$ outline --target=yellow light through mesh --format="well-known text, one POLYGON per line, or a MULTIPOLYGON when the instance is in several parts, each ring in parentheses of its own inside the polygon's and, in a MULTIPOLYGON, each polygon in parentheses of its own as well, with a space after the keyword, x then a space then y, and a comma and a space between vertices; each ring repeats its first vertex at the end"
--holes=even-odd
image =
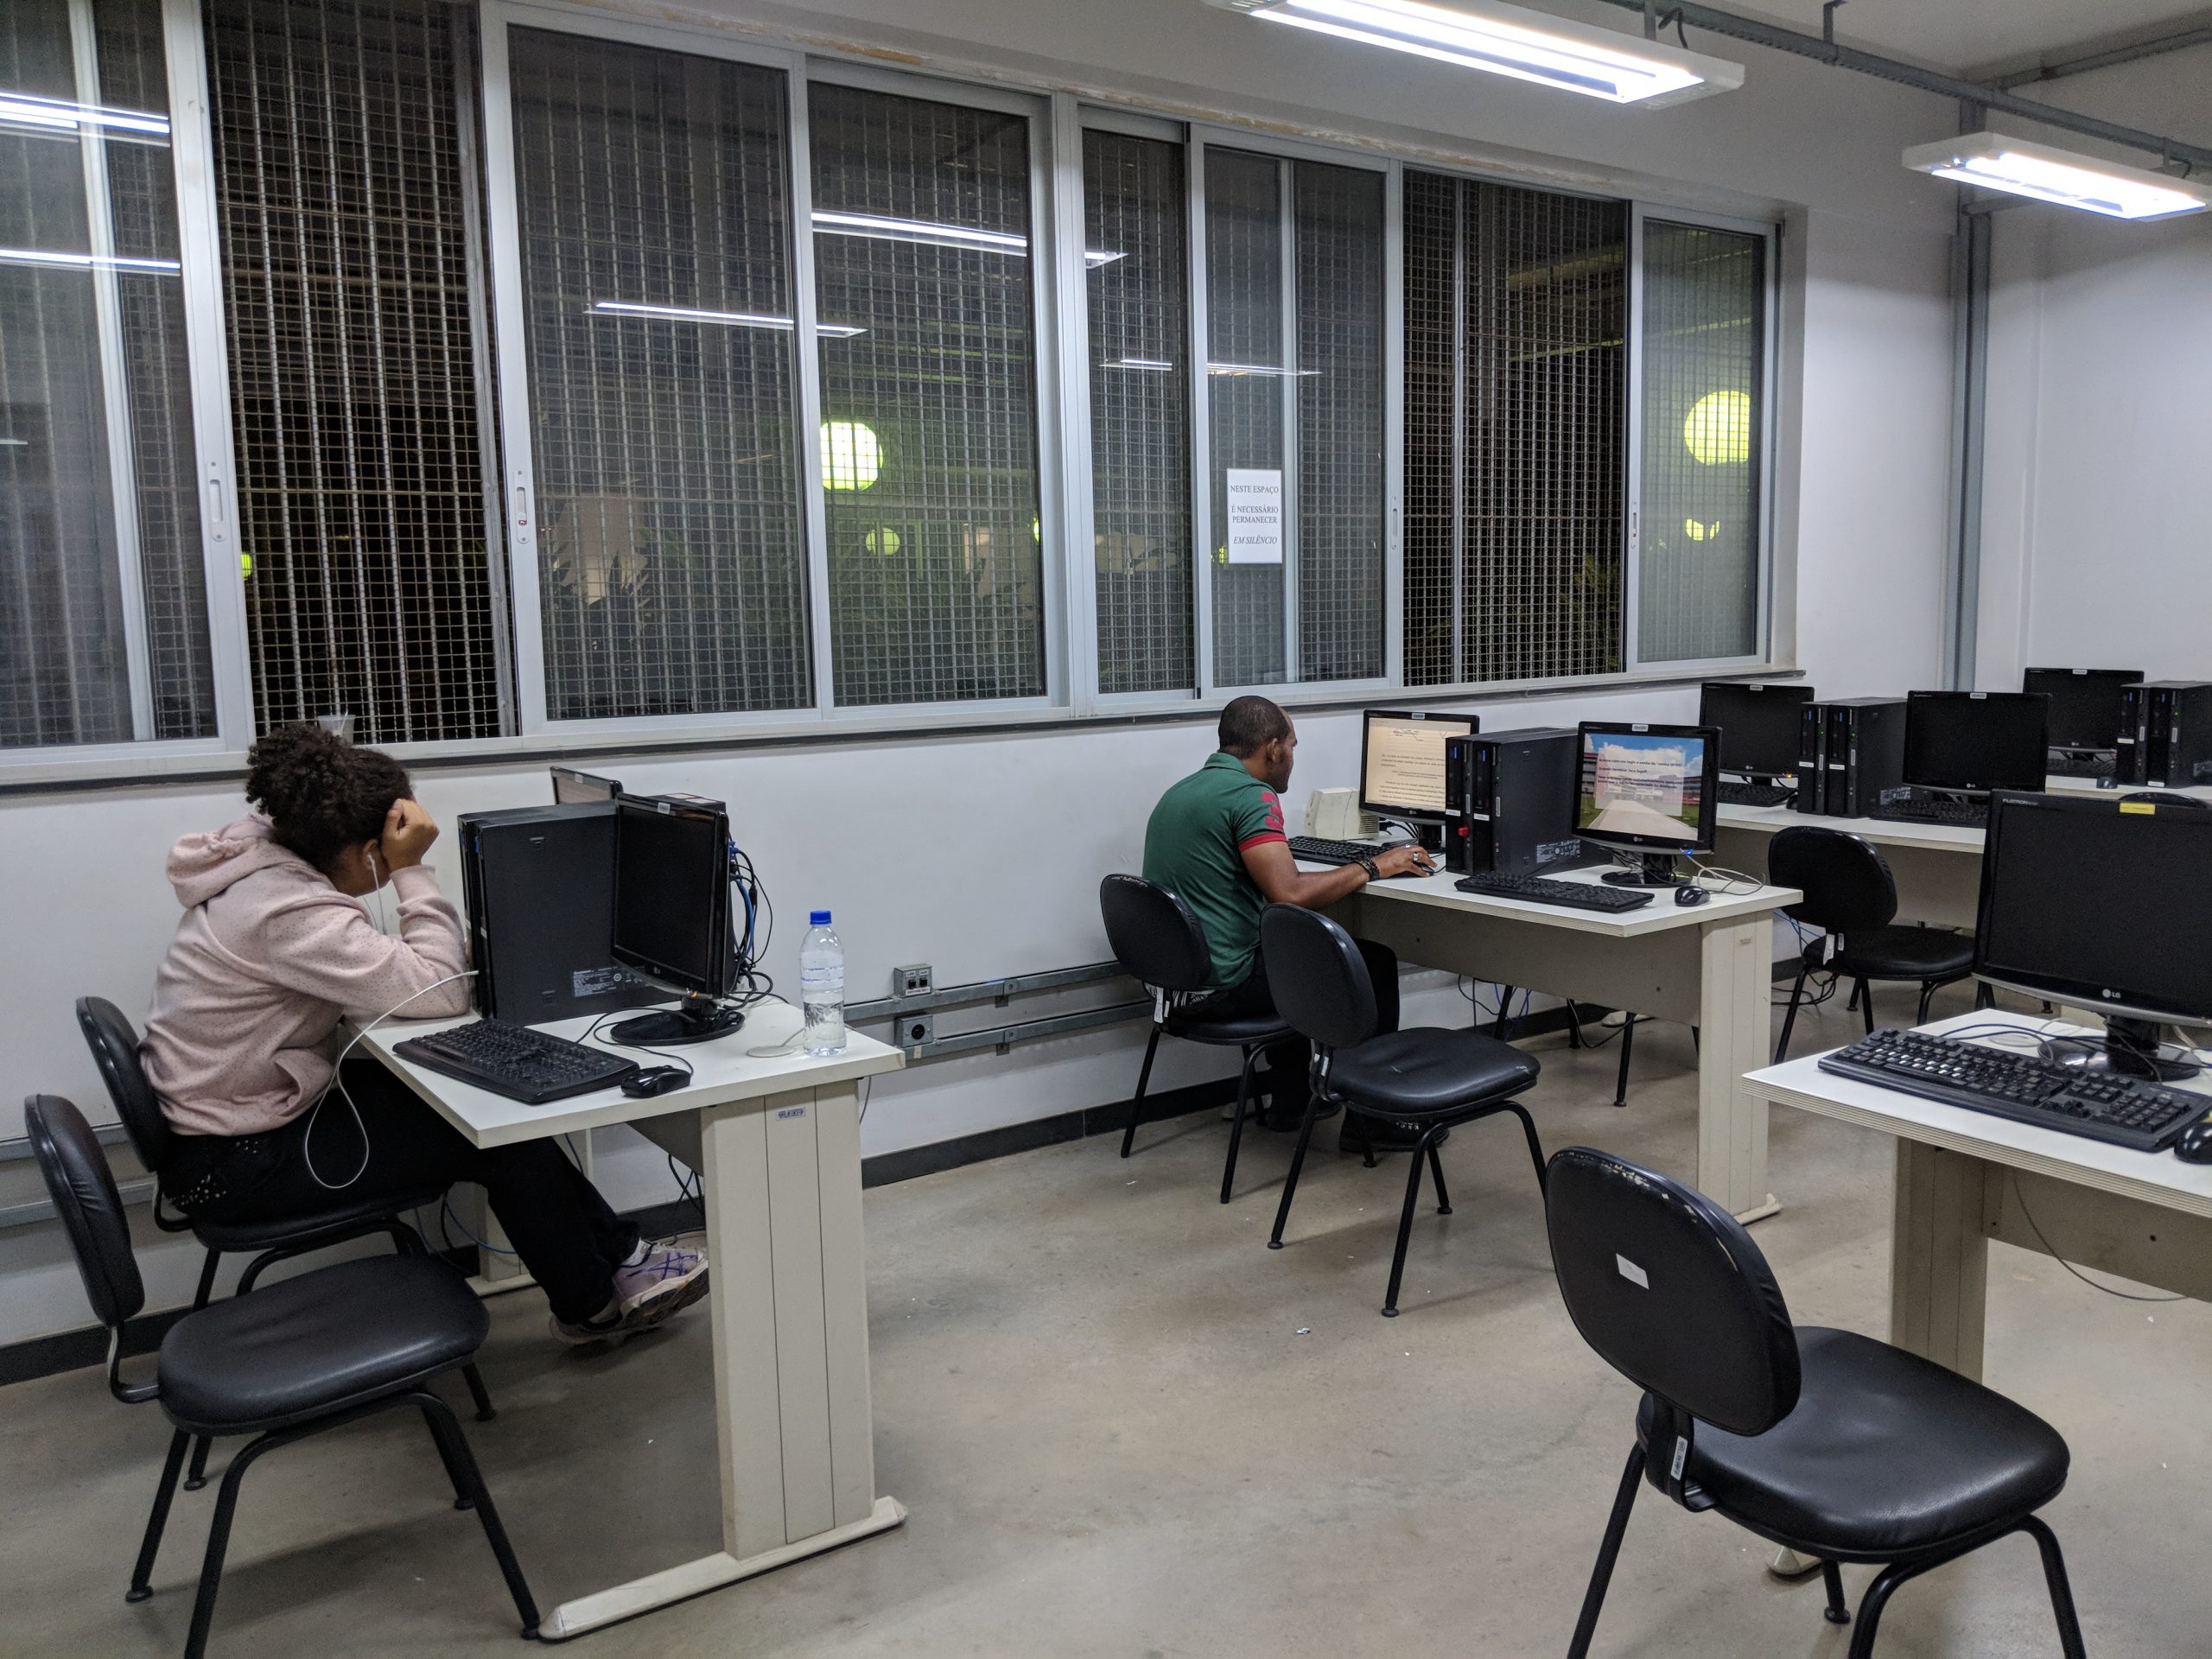
POLYGON ((1684 421, 1683 437, 1687 448, 1697 461, 1704 465, 1739 464, 1747 461, 1750 453, 1752 412, 1749 395, 1733 390, 1709 393, 1697 401, 1684 421))
POLYGON ((863 539, 868 551, 885 556, 892 556, 899 553, 902 545, 902 538, 895 529, 886 527, 868 531, 863 539))
POLYGON ((822 425, 820 444, 821 461, 825 486, 833 490, 862 491, 871 486, 880 476, 881 462, 880 445, 875 432, 865 423, 855 422, 826 422, 822 425))

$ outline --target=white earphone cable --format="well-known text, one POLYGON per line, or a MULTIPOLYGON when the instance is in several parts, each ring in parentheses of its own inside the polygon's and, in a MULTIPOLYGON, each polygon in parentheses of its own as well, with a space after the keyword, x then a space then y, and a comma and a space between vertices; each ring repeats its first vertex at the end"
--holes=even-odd
POLYGON ((365 1035, 410 1003, 449 983, 475 976, 477 970, 469 968, 441 979, 417 990, 362 1027, 340 1052, 327 1080, 309 1114, 302 1144, 303 1158, 310 1177, 327 1191, 341 1191, 357 1182, 365 1172, 370 1154, 365 1121, 341 1081, 340 1072, 346 1058, 365 1035), (315 1167, 312 1154, 312 1140, 319 1114, 334 1086, 352 1113, 363 1143, 360 1164, 344 1181, 334 1183, 324 1179, 315 1167))

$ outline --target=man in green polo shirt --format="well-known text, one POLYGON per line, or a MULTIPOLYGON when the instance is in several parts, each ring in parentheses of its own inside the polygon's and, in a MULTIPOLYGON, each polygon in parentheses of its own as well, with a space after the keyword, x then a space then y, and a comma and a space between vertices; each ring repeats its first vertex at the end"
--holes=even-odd
MULTIPOLYGON (((1432 868, 1427 854, 1415 847, 1378 852, 1370 869, 1357 863, 1319 873, 1300 872, 1288 849, 1280 798, 1290 779, 1298 736, 1282 708, 1262 696, 1232 700, 1219 717, 1218 749, 1198 772, 1172 785, 1157 805, 1147 825, 1142 873, 1146 880, 1180 895, 1192 906, 1207 936, 1214 992, 1192 1011, 1228 1016, 1274 1010, 1258 945, 1260 917, 1268 902, 1324 909, 1375 879, 1432 868)), ((1273 1104, 1264 1121, 1273 1128, 1296 1128, 1307 1100, 1307 1046, 1295 1039, 1266 1051, 1264 1083, 1273 1104)), ((1396 1030, 1399 1007, 1396 960, 1388 948, 1359 940, 1374 985, 1380 1031, 1396 1030)), ((1347 1126, 1344 1143, 1357 1150, 1367 1144, 1347 1126)))

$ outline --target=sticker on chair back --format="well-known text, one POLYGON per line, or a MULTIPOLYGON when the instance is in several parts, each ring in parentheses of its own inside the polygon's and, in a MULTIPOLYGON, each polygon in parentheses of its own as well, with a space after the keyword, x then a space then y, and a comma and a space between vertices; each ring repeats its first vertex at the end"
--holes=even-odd
POLYGON ((1628 1280, 1642 1288, 1649 1289, 1648 1274, 1641 1267, 1622 1255, 1616 1254, 1617 1269, 1622 1277, 1628 1280))

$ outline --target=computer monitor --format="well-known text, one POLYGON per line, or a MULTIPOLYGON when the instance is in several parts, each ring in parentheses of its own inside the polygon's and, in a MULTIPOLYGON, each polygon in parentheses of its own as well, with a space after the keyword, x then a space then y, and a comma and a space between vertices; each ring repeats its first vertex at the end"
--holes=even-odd
POLYGON ((2159 1029, 2167 1023, 2212 1024, 2212 810, 2095 796, 1999 792, 1993 797, 1983 855, 1973 970, 1984 981, 2045 1000, 2100 1010, 2107 1020, 2107 1066, 2133 1075, 2177 1078, 2197 1071, 2195 1064, 2158 1058, 2159 1029))
POLYGON ((2124 685, 2142 682, 2145 675, 2139 670, 2076 670, 2028 667, 2024 672, 2023 691, 2049 698, 2047 741, 2051 749, 2094 752, 2116 750, 2121 723, 2124 685))
POLYGON ((2047 699, 2028 693, 1915 691, 1908 693, 1902 781, 1911 785, 1961 791, 2031 791, 2042 789, 2047 775, 2047 699))
POLYGON ((724 1006, 731 976, 729 830, 727 813, 719 804, 690 798, 623 796, 615 800, 615 856, 612 951, 614 960, 652 982, 682 995, 678 1008, 641 1015, 613 1027, 608 1034, 614 1042, 651 1047, 708 1040, 741 1024, 738 1010, 724 1006))
POLYGON ((1719 728, 1720 771, 1764 779, 1795 774, 1798 769, 1802 708, 1815 698, 1814 688, 1802 684, 1755 684, 1711 681, 1701 685, 1699 726, 1719 728))
POLYGON ((1579 726, 1580 767, 1575 829, 1581 839, 1643 855, 1641 868, 1609 874, 1606 881, 1635 886, 1681 886, 1673 868, 1677 852, 1710 852, 1713 847, 1720 734, 1713 728, 1617 722, 1583 722, 1579 726))
POLYGON ((612 800, 622 792, 619 780, 558 766, 550 768, 556 803, 561 804, 584 804, 612 800))
POLYGON ((1474 715, 1367 709, 1363 720, 1360 806, 1378 817, 1402 818, 1424 824, 1442 823, 1446 803, 1446 745, 1450 737, 1472 735, 1479 731, 1479 721, 1474 715))

